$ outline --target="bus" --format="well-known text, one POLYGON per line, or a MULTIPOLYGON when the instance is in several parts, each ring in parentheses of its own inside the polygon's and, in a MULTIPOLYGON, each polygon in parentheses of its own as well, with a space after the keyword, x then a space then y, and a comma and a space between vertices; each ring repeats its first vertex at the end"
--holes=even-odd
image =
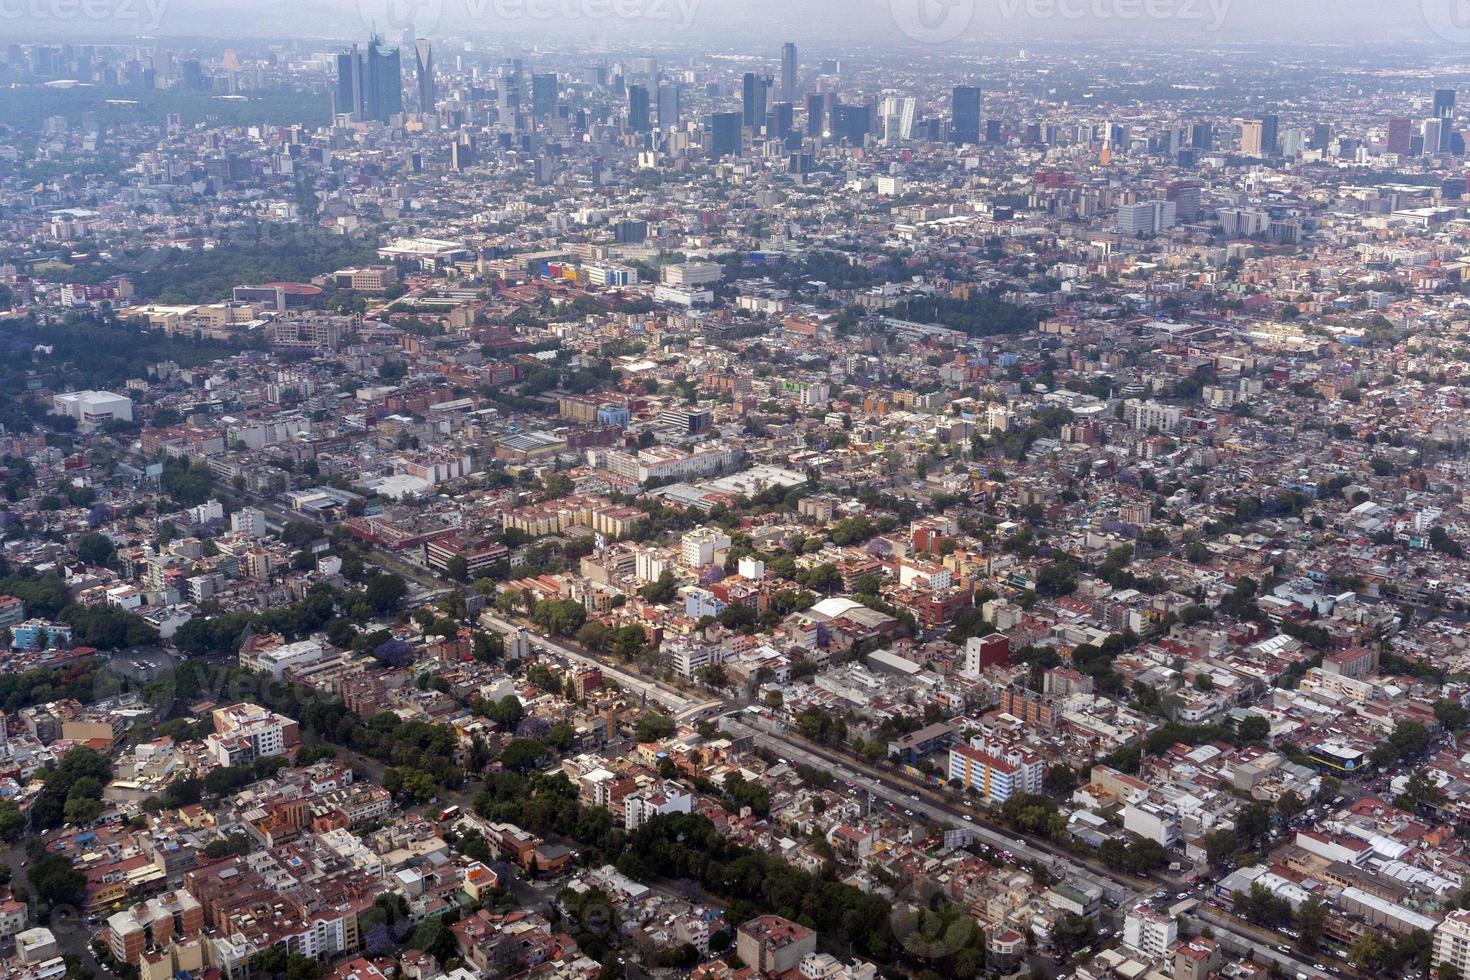
POLYGON ((438 819, 438 823, 444 823, 460 816, 461 812, 461 808, 457 805, 452 805, 439 812, 438 819))

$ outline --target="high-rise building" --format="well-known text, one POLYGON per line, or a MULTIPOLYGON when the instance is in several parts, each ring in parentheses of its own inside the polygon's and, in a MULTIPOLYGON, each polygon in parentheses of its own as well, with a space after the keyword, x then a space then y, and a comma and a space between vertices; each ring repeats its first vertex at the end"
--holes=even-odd
POLYGON ((681 95, 680 86, 676 83, 665 83, 658 86, 657 103, 657 108, 659 128, 666 132, 676 131, 681 125, 680 111, 681 95))
POLYGON ((1470 910, 1456 910, 1451 912, 1434 931, 1433 962, 1440 964, 1448 963, 1460 971, 1470 970, 1470 910))
POLYGON ((389 121, 393 116, 402 114, 403 110, 401 62, 399 48, 388 48, 380 37, 372 36, 367 50, 366 99, 366 118, 383 122, 389 121))
POLYGON ((1240 151, 1243 155, 1261 157, 1265 155, 1264 148, 1263 124, 1258 120, 1251 120, 1241 123, 1240 151))
POLYGON ((710 133, 710 158, 717 161, 729 156, 739 156, 742 150, 743 140, 743 116, 741 112, 730 111, 713 113, 709 118, 708 126, 710 133))
POLYGON ((554 115, 559 97, 558 76, 553 73, 532 75, 532 108, 533 116, 538 119, 547 119, 554 115))
POLYGON ((785 139, 794 129, 794 106, 788 102, 778 102, 772 105, 766 121, 766 130, 769 137, 776 139, 785 139))
POLYGON ((1387 140, 1387 152, 1407 157, 1411 152, 1413 137, 1413 129, 1412 120, 1408 118, 1393 118, 1388 121, 1387 140))
POLYGON ((793 43, 788 42, 783 47, 781 65, 781 101, 794 104, 797 98, 798 78, 798 55, 797 46, 793 43))
POLYGON ((1190 130, 1190 144, 1193 149, 1207 152, 1214 150, 1214 128, 1212 123, 1207 121, 1192 123, 1190 130))
POLYGON ((976 144, 980 143, 982 106, 982 92, 978 86, 958 86, 953 89, 952 102, 951 142, 955 145, 976 144))
POLYGON ((628 107, 628 123, 629 129, 636 133, 646 133, 651 132, 652 126, 650 96, 648 88, 643 85, 629 85, 627 89, 628 107))
POLYGON ((833 106, 830 130, 832 138, 838 140, 846 140, 854 146, 862 146, 871 129, 871 112, 868 106, 850 106, 837 104, 833 106))
POLYGON ((1434 117, 1440 120, 1438 152, 1447 153, 1452 151, 1454 129, 1453 122, 1456 110, 1457 92, 1452 89, 1437 89, 1434 94, 1433 102, 1434 110, 1434 117))
POLYGON ((1176 216, 1179 221, 1192 222, 1199 217, 1202 199, 1202 187, 1197 181, 1179 180, 1167 183, 1164 188, 1164 199, 1174 203, 1176 207, 1176 216))
POLYGON ((435 89, 433 54, 431 41, 425 37, 416 40, 414 47, 416 58, 416 69, 419 104, 418 108, 421 113, 434 114, 437 110, 437 103, 435 89))
POLYGON ((744 75, 742 91, 743 126, 754 131, 764 124, 768 112, 769 96, 773 81, 769 76, 761 76, 754 72, 749 72, 744 75))
POLYGON ((1270 157, 1276 155, 1280 149, 1279 117, 1273 114, 1262 115, 1260 122, 1261 126, 1261 152, 1257 155, 1270 157))
POLYGON ((1121 235, 1132 236, 1151 234, 1173 227, 1177 221, 1178 208, 1176 202, 1165 199, 1148 201, 1124 205, 1119 208, 1117 230, 1121 235))
POLYGON ((807 136, 815 138, 820 138, 825 134, 827 121, 826 114, 826 100, 823 93, 814 92, 808 94, 806 98, 807 120, 807 136))
POLYGON ((365 104, 363 59, 355 42, 349 50, 337 54, 337 81, 334 111, 338 114, 348 114, 354 119, 361 119, 365 104))
POLYGON ((1438 147, 1442 146, 1444 141, 1444 120, 1437 117, 1432 117, 1425 120, 1422 124, 1423 141, 1422 145, 1424 154, 1431 155, 1439 152, 1438 147))

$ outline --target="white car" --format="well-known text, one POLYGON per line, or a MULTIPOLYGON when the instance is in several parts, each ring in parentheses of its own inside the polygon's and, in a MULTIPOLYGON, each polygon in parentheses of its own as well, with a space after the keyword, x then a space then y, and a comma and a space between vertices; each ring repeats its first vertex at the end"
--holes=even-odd
POLYGON ((969 822, 973 822, 972 816, 968 814, 961 815, 963 820, 969 822))

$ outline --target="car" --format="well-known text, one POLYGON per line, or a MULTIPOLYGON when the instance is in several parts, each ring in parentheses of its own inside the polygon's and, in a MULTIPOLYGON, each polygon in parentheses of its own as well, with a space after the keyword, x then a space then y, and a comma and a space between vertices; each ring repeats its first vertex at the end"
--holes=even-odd
POLYGON ((1183 900, 1189 897, 1189 892, 1181 892, 1176 895, 1176 899, 1183 900))
POLYGON ((913 811, 906 809, 903 811, 906 816, 912 817, 914 816, 913 811))
POLYGON ((1327 967, 1321 963, 1314 963, 1314 968, 1320 971, 1326 971, 1327 967))
POLYGON ((973 817, 968 814, 963 814, 962 819, 967 822, 973 822, 973 817))
POLYGON ((1290 948, 1284 944, 1274 947, 1278 952, 1285 953, 1290 953, 1290 948))
POLYGON ((914 801, 918 801, 920 798, 917 794, 909 794, 909 798, 914 801))

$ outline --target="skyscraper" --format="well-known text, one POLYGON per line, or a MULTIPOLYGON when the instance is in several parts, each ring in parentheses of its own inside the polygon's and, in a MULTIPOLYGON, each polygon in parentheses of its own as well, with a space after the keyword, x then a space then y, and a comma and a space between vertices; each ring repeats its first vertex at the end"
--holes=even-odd
POLYGON ((1407 156, 1411 153, 1413 134, 1412 120, 1408 118, 1393 118, 1388 121, 1386 152, 1403 156, 1407 156))
POLYGON ((1190 125, 1190 144, 1193 149, 1204 151, 1210 151, 1214 149, 1214 124, 1206 120, 1190 125))
POLYGON ((437 107, 433 69, 434 64, 431 41, 425 38, 419 38, 415 43, 416 69, 419 105, 419 112, 431 114, 437 112, 437 107))
POLYGON ((976 144, 980 143, 982 107, 982 92, 978 86, 956 86, 952 93, 952 109, 951 142, 955 145, 976 144))
POLYGON ((1280 146, 1279 131, 1279 117, 1273 113, 1261 116, 1261 150, 1259 155, 1270 157, 1275 156, 1279 151, 1280 146))
POLYGON ((628 105, 628 123, 629 129, 636 133, 649 133, 652 128, 650 98, 648 88, 643 85, 629 85, 627 89, 628 105))
POLYGON ((1434 94, 1433 104, 1434 108, 1433 116, 1440 120, 1438 152, 1447 153, 1452 151, 1454 130, 1453 121, 1456 110, 1457 92, 1452 89, 1437 89, 1434 94))
POLYGON ((797 98, 798 76, 798 55, 797 46, 793 43, 788 42, 783 46, 781 66, 781 101, 794 104, 797 98))
POLYGON ((1259 157, 1266 155, 1263 123, 1258 120, 1243 121, 1241 128, 1240 151, 1243 155, 1259 157))
POLYGON ((355 120, 362 118, 365 101, 364 94, 363 60, 355 42, 349 50, 337 54, 337 82, 335 104, 335 113, 349 115, 355 120))
POLYGON ((743 136, 743 113, 731 111, 714 113, 709 118, 709 125, 711 144, 710 158, 717 161, 729 156, 739 156, 742 150, 743 136))
POLYGON ((666 132, 676 131, 681 126, 680 111, 680 86, 676 83, 666 83, 659 86, 657 96, 657 102, 658 124, 660 129, 666 132))
POLYGON ((401 63, 399 48, 388 48, 376 34, 371 38, 368 48, 365 94, 366 98, 365 118, 385 122, 403 112, 401 63))
POLYGON ((767 120, 766 127, 768 136, 779 139, 784 139, 794 130, 794 106, 788 102, 777 102, 772 105, 767 120))
POLYGON ((819 92, 813 92, 808 94, 806 98, 807 120, 807 136, 820 139, 826 131, 826 99, 824 94, 819 92))
POLYGON ((533 116, 538 119, 546 119, 554 115, 559 96, 558 77, 553 73, 532 75, 532 108, 533 116))
POLYGON ((768 111, 769 95, 773 80, 768 76, 763 77, 754 72, 749 72, 744 75, 742 93, 743 125, 747 128, 755 130, 763 125, 768 111))

